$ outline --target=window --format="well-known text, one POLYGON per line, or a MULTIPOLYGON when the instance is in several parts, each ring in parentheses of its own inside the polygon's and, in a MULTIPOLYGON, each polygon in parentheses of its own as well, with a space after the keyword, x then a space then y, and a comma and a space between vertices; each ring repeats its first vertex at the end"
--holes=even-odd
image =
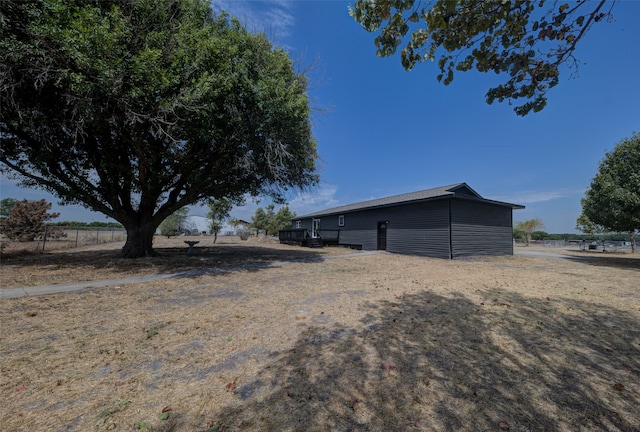
POLYGON ((295 225, 296 229, 300 229, 301 227, 301 222, 302 221, 298 220, 295 223, 295 225))
POLYGON ((338 226, 342 227, 343 225, 344 227, 344 215, 340 215, 338 218, 338 226))

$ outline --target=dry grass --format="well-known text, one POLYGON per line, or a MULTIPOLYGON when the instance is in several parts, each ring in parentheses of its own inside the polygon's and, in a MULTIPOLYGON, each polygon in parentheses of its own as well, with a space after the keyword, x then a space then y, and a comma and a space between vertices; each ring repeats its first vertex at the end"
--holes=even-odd
MULTIPOLYGON (((191 431, 226 430, 315 431, 501 430, 522 431, 640 431, 640 292, 638 259, 606 256, 590 262, 516 257, 498 257, 451 261, 379 253, 142 284, 90 290, 81 293, 6 300, 0 303, 2 374, 0 424, 7 431, 55 430, 60 431, 118 430, 191 431)), ((215 256, 222 263, 300 258, 348 252, 338 249, 309 250, 275 245, 214 245, 189 258, 193 266, 210 265, 215 256)), ((118 271, 119 263, 89 250, 75 256, 85 277, 109 273, 111 278, 136 272, 134 268, 118 271), (92 257, 89 263, 80 258, 86 254, 92 257)), ((167 258, 142 262, 143 272, 185 269, 184 249, 168 250, 167 258)), ((26 273, 39 273, 44 265, 73 265, 51 255, 34 265, 25 257, 8 260, 26 273)))
POLYGON ((0 233, 0 244, 2 247, 2 253, 12 255, 20 254, 21 255, 45 252, 57 251, 91 245, 96 245, 105 243, 122 242, 126 239, 126 233, 125 229, 107 228, 101 227, 97 228, 81 227, 70 228, 64 227, 55 227, 63 232, 63 236, 53 238, 49 235, 45 241, 40 240, 31 242, 25 242, 11 241, 0 233))
POLYGON ((273 240, 261 237, 243 241, 236 237, 220 237, 214 245, 212 237, 188 236, 167 238, 156 235, 154 246, 161 256, 136 260, 117 258, 117 252, 125 243, 119 242, 85 246, 69 250, 44 252, 23 249, 7 251, 1 257, 0 288, 11 288, 129 277, 142 275, 174 273, 188 271, 278 261, 319 258, 326 255, 351 253, 349 249, 333 248, 314 250, 301 248, 283 247, 273 240), (199 241, 192 255, 187 254, 188 248, 184 241, 199 241))

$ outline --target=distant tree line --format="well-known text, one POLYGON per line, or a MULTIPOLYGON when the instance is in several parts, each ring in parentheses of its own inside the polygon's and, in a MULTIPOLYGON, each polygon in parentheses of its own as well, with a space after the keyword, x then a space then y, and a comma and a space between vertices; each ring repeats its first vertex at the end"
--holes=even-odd
MULTIPOLYGON (((613 241, 629 241, 628 235, 625 233, 592 234, 581 234, 569 233, 553 234, 542 231, 534 231, 531 235, 531 240, 535 241, 552 240, 579 241, 585 240, 586 241, 591 241, 595 240, 600 241, 604 240, 613 241)), ((514 232, 514 238, 520 238, 515 235, 515 229, 514 232)))
POLYGON ((586 233, 582 234, 568 233, 552 234, 541 230, 544 226, 543 221, 538 218, 522 221, 516 223, 513 229, 513 235, 514 239, 523 241, 527 245, 532 241, 556 240, 573 241, 600 241, 604 240, 609 241, 629 241, 628 234, 624 233, 586 233))
POLYGON ((64 227, 77 227, 100 228, 115 228, 124 229, 123 225, 119 223, 115 222, 101 222, 95 221, 91 222, 67 221, 63 221, 61 222, 56 222, 48 223, 47 225, 57 226, 64 227))

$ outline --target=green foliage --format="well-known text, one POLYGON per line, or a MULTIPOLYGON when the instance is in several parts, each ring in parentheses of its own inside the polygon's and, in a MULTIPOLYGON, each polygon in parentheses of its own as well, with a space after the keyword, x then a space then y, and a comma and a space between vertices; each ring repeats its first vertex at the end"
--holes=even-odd
POLYGON ((210 230, 214 235, 214 243, 216 242, 218 234, 224 225, 225 220, 227 220, 235 202, 228 199, 222 198, 220 199, 212 199, 208 201, 209 210, 207 216, 210 220, 210 230))
POLYGON ((285 207, 281 207, 275 215, 271 227, 271 232, 276 233, 280 230, 286 229, 291 227, 291 219, 296 218, 296 213, 291 211, 288 206, 283 206, 285 207))
POLYGON ((279 199, 287 189, 307 187, 316 183, 316 146, 312 135, 306 75, 297 74, 286 51, 274 48, 263 34, 253 34, 225 14, 214 15, 207 0, 114 0, 106 1, 34 0, 30 1, 0 1, 0 169, 28 186, 42 188, 58 196, 65 203, 80 204, 113 218, 127 229, 127 242, 120 255, 127 257, 153 255, 152 236, 160 223, 180 208, 215 197, 236 198, 248 195, 270 195, 279 199))
POLYGON ((522 238, 527 246, 530 244, 532 238, 533 232, 537 231, 544 227, 542 220, 538 218, 522 221, 517 222, 514 228, 514 233, 517 232, 520 238, 522 238))
MULTIPOLYGON (((7 218, 0 221, 0 232, 10 239, 16 241, 29 242, 41 238, 44 234, 45 221, 58 217, 60 213, 48 213, 52 206, 52 204, 43 199, 36 201, 25 200, 16 202, 7 218)), ((65 234, 60 230, 51 229, 48 233, 48 237, 60 237, 65 234)))
POLYGON ((0 216, 5 216, 5 217, 9 216, 10 213, 13 208, 19 201, 13 198, 5 198, 1 200, 0 201, 0 216))
POLYGON ((116 222, 102 222, 94 221, 87 224, 88 227, 95 227, 116 228, 122 228, 124 227, 120 224, 116 222))
POLYGON ((544 240, 554 240, 577 241, 587 240, 591 241, 596 240, 600 241, 604 240, 611 241, 629 241, 628 235, 623 233, 592 234, 561 233, 553 234, 550 233, 545 236, 544 240))
MULTIPOLYGON (((586 234, 598 234, 607 232, 606 228, 592 222, 583 212, 578 218, 576 222, 576 229, 586 234)), ((585 200, 581 200, 582 204, 585 200)))
POLYGON ((394 55, 400 45, 404 44, 400 55, 402 66, 409 71, 420 62, 436 62, 439 72, 436 79, 448 86, 453 81, 455 71, 464 72, 473 68, 481 72, 492 72, 506 76, 506 81, 487 92, 486 99, 488 103, 525 99, 529 101, 513 109, 519 115, 525 115, 532 111, 537 112, 545 108, 547 91, 558 84, 561 64, 577 69, 574 52, 578 43, 593 24, 611 16, 609 7, 604 0, 590 2, 556 3, 546 6, 544 0, 438 0, 431 2, 416 2, 412 0, 357 0, 349 10, 350 15, 369 32, 378 32, 375 41, 378 56, 384 57, 394 55))
POLYGON ((73 227, 84 227, 107 228, 117 228, 122 229, 123 227, 122 225, 116 222, 104 222, 94 221, 89 223, 85 222, 73 221, 59 221, 61 222, 48 223, 48 225, 56 226, 73 227))
POLYGON ((259 207, 252 218, 252 227, 258 230, 264 230, 266 235, 275 235, 280 230, 288 228, 291 224, 290 219, 295 218, 296 214, 289 209, 288 206, 281 207, 277 212, 274 212, 275 208, 274 204, 271 204, 266 207, 266 211, 259 207))
POLYGON ((526 236, 524 232, 521 230, 515 227, 513 229, 513 238, 517 240, 521 240, 524 241, 526 240, 526 236))
POLYGON ((186 219, 189 211, 188 207, 184 207, 179 209, 162 221, 159 226, 160 234, 169 238, 172 236, 178 235, 185 226, 186 219))
POLYGON ((629 138, 623 139, 612 151, 607 153, 582 200, 582 213, 577 223, 589 230, 596 226, 600 227, 597 231, 624 232, 628 233, 632 246, 632 251, 636 252, 635 236, 640 229, 640 133, 635 133, 629 138))
POLYGON ((531 240, 535 240, 539 241, 547 239, 551 239, 549 238, 549 234, 543 231, 533 231, 531 234, 531 240))
POLYGON ((266 211, 260 207, 256 211, 251 219, 251 225, 258 233, 261 229, 265 231, 265 235, 268 235, 268 227, 273 216, 274 212, 274 204, 269 204, 266 211))
POLYGON ((235 229, 241 224, 240 219, 236 218, 230 218, 228 221, 229 224, 235 229))
POLYGON ((236 234, 240 237, 241 240, 248 240, 249 235, 250 237, 250 232, 243 227, 242 229, 238 229, 238 226, 242 223, 240 219, 235 218, 231 218, 230 220, 229 218, 229 224, 236 230, 236 234))

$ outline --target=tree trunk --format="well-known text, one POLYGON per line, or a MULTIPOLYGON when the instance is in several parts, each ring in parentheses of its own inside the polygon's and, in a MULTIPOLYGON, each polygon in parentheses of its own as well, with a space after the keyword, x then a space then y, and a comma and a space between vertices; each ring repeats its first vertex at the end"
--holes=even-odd
POLYGON ((158 255, 153 249, 153 238, 155 233, 156 227, 151 224, 136 224, 133 226, 125 226, 127 233, 127 240, 119 255, 122 258, 136 258, 157 256, 158 255))
POLYGON ((629 234, 631 246, 632 253, 634 253, 634 255, 637 251, 636 240, 636 235, 635 231, 630 231, 629 234))

